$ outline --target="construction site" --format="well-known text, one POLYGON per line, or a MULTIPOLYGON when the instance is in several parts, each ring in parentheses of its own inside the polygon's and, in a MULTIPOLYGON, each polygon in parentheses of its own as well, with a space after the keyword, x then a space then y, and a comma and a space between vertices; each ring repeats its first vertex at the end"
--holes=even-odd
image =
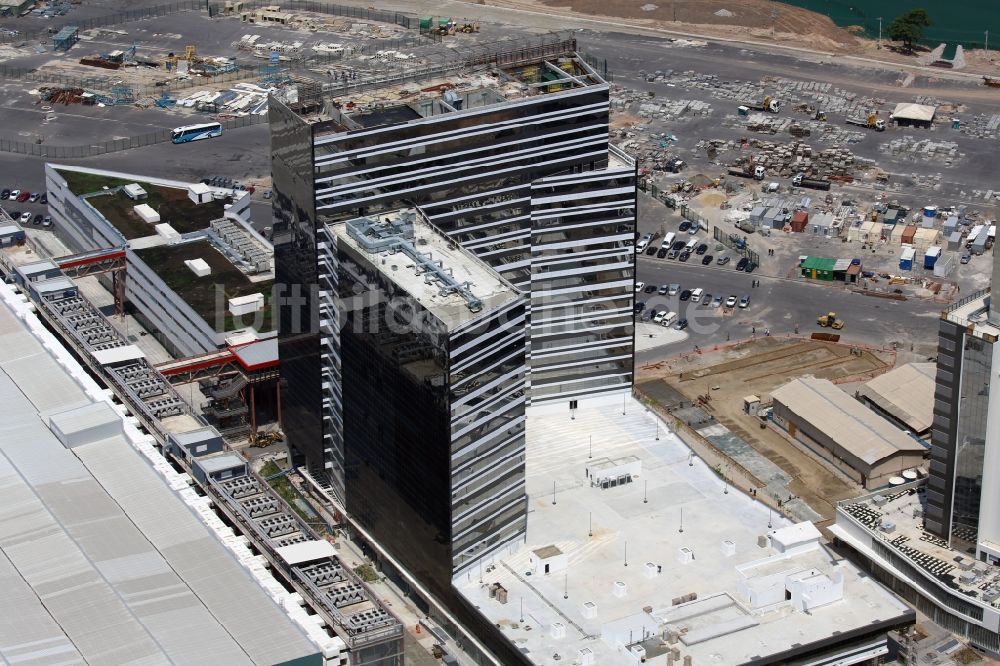
POLYGON ((676 425, 678 434, 736 487, 768 497, 776 509, 795 519, 812 519, 822 528, 834 520, 837 501, 861 495, 863 488, 767 423, 771 392, 796 378, 806 376, 827 379, 845 389, 892 369, 897 355, 894 349, 868 348, 791 336, 760 337, 637 366, 636 393, 668 422, 676 425), (749 414, 746 402, 751 396, 759 400, 749 414))
POLYGON ((208 14, 188 11, 169 16, 151 17, 148 23, 159 26, 151 40, 146 29, 89 28, 68 25, 36 47, 0 45, 0 77, 36 83, 26 91, 42 105, 75 104, 166 109, 179 114, 266 115, 268 93, 294 95, 295 81, 300 77, 322 78, 339 84, 406 69, 418 69, 478 43, 481 37, 478 20, 435 17, 418 18, 389 12, 357 11, 351 16, 332 15, 340 6, 316 6, 317 11, 282 11, 280 5, 250 8, 240 1, 212 7, 208 14), (386 21, 364 18, 384 14, 386 21))

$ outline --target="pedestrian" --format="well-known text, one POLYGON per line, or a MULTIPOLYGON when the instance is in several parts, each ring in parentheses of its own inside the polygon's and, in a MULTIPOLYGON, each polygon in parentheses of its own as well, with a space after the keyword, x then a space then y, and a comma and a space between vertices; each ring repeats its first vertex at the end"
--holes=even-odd
POLYGON ((752 327, 752 335, 755 335, 755 327, 752 327))

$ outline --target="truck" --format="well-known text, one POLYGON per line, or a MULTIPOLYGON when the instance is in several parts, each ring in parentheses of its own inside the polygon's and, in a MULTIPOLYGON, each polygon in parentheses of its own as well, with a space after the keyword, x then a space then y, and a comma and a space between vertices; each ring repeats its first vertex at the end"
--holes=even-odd
POLYGON ((809 178, 804 173, 800 173, 792 178, 792 185, 796 187, 802 187, 826 191, 830 190, 831 184, 830 180, 809 178))
POLYGON ((738 164, 731 167, 728 170, 729 175, 747 178, 753 178, 757 180, 763 180, 766 174, 766 168, 761 164, 756 164, 750 162, 745 164, 738 164))
POLYGON ((873 111, 865 117, 846 117, 846 123, 848 124, 868 128, 880 132, 886 129, 885 121, 877 116, 873 111))
POLYGON ((761 102, 752 102, 744 103, 740 109, 741 115, 747 115, 749 110, 762 111, 773 113, 780 113, 781 103, 777 100, 766 94, 761 102), (748 110, 746 113, 741 110, 744 108, 748 110))

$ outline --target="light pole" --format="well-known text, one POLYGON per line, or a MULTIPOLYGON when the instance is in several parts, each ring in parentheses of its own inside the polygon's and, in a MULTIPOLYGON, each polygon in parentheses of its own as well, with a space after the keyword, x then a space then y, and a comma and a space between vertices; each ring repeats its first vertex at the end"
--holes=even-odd
POLYGON ((989 32, 987 29, 985 32, 985 36, 984 51, 988 53, 988 38, 989 32))
POLYGON ((768 529, 772 529, 772 510, 770 506, 768 506, 769 517, 768 522, 768 526, 767 524, 768 529))
POLYGON ((877 20, 878 20, 879 24, 878 40, 877 47, 879 49, 881 49, 882 24, 883 17, 879 16, 877 20))
POLYGON ((683 509, 681 506, 680 511, 680 518, 679 533, 683 533, 683 509))

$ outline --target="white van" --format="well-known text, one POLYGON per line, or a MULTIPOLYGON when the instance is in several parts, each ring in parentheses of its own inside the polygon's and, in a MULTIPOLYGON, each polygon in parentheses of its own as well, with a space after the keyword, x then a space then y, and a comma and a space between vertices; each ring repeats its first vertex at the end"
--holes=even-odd
POLYGON ((658 319, 661 313, 663 315, 662 319, 659 319, 659 323, 663 326, 668 327, 677 321, 678 315, 674 312, 666 312, 658 313, 657 317, 658 319))
POLYGON ((664 248, 669 249, 673 243, 676 236, 675 232, 668 232, 663 241, 660 247, 664 248))
POLYGON ((691 303, 698 303, 701 299, 704 294, 704 290, 701 288, 696 288, 691 292, 690 299, 691 303))
POLYGON ((692 237, 688 242, 684 250, 688 252, 693 252, 698 244, 698 240, 692 237))

